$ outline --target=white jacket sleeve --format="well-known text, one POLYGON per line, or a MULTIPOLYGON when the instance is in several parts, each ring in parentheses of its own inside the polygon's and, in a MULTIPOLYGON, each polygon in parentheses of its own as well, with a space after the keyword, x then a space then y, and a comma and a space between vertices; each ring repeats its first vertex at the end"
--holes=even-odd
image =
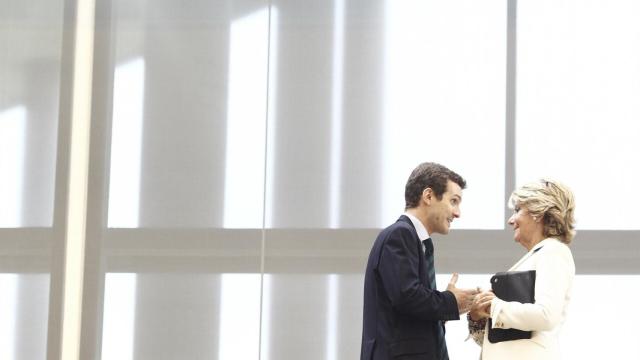
POLYGON ((497 298, 492 301, 491 313, 493 328, 512 328, 527 331, 549 331, 558 325, 562 319, 566 298, 569 294, 575 272, 575 267, 571 253, 568 247, 563 244, 553 244, 557 246, 546 246, 539 251, 539 258, 536 264, 535 303, 531 304, 525 304, 517 302, 507 302, 497 298))

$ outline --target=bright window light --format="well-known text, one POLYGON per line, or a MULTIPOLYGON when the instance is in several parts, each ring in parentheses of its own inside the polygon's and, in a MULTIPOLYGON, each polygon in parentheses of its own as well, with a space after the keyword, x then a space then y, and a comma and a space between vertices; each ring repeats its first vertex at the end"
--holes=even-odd
POLYGON ((339 297, 339 278, 337 274, 329 274, 327 277, 327 307, 326 318, 327 322, 326 335, 326 353, 325 360, 334 360, 338 359, 338 315, 339 303, 338 305, 339 297))
POLYGON ((134 228, 139 227, 140 198, 141 164, 142 142, 145 66, 143 59, 137 59, 118 66, 115 71, 114 83, 110 178, 109 189, 108 226, 120 228, 134 228))
POLYGON ((263 223, 264 172, 265 152, 267 72, 268 49, 267 34, 269 15, 268 9, 264 9, 232 22, 230 34, 227 137, 225 181, 224 228, 261 228, 263 223))
POLYGON ((107 273, 105 280, 105 293, 103 323, 102 360, 134 360, 135 323, 136 303, 136 274, 126 273, 107 273))
POLYGON ((262 290, 261 319, 260 346, 259 345, 260 352, 260 356, 259 360, 270 360, 270 353, 271 335, 270 331, 272 324, 271 318, 272 306, 272 276, 268 274, 264 274, 263 277, 262 290))
POLYGON ((456 228, 499 229, 504 228, 505 126, 506 40, 506 3, 502 1, 429 1, 419 0, 401 1, 387 0, 386 6, 384 97, 385 101, 383 137, 381 142, 383 158, 382 175, 384 192, 381 196, 382 219, 385 225, 395 220, 404 207, 404 186, 411 171, 417 164, 426 161, 438 162, 461 174, 468 181, 468 188, 464 193, 461 218, 452 224, 456 228))
POLYGON ((576 217, 578 229, 629 230, 640 230, 634 205, 640 201, 640 193, 632 188, 640 181, 640 167, 637 160, 640 148, 637 138, 640 133, 640 41, 640 2, 632 0, 614 0, 572 1, 542 0, 518 3, 517 104, 516 145, 517 183, 521 184, 545 176, 556 178, 571 187, 576 197, 576 217), (623 197, 612 204, 611 190, 623 193, 623 197))
POLYGON ((21 227, 23 222, 22 213, 23 189, 24 175, 26 118, 26 110, 24 106, 17 106, 1 112, 0 114, 0 227, 9 228, 21 227))
POLYGON ((218 360, 255 359, 259 358, 260 314, 260 288, 261 274, 221 274, 221 287, 219 343, 218 360))
POLYGON ((17 306, 17 298, 18 274, 0 274, 0 334, 0 359, 17 360, 15 351, 16 343, 16 315, 18 311, 17 306))
POLYGON ((341 215, 340 206, 342 166, 341 157, 343 156, 342 152, 343 102, 343 92, 344 52, 345 0, 334 0, 334 7, 333 50, 332 68, 332 87, 331 118, 331 158, 330 189, 330 228, 340 228, 339 220, 341 215))
POLYGON ((277 8, 272 6, 270 9, 270 15, 269 64, 268 114, 267 144, 266 165, 267 169, 266 174, 266 184, 264 224, 267 229, 273 227, 273 218, 272 220, 274 200, 273 198, 274 192, 274 180, 276 164, 275 147, 275 130, 277 127, 276 109, 278 86, 277 88, 278 68, 278 40, 279 36, 278 29, 279 24, 277 8))

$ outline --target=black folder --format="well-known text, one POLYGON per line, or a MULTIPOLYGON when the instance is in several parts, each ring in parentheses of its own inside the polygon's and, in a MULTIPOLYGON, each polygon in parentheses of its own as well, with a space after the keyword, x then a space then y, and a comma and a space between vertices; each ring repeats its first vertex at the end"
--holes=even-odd
MULTIPOLYGON (((534 303, 535 284, 536 270, 530 270, 528 271, 520 271, 498 272, 491 279, 492 290, 497 297, 505 301, 516 301, 522 303, 534 303)), ((491 318, 489 318, 489 329, 488 338, 491 343, 522 339, 529 339, 533 336, 531 331, 524 331, 516 329, 504 329, 492 328, 491 318)))

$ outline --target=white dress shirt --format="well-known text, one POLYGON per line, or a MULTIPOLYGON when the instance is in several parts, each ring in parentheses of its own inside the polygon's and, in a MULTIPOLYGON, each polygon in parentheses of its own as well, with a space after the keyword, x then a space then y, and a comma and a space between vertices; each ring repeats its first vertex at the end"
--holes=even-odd
MULTIPOLYGON (((411 221, 415 228, 418 236, 421 242, 425 240, 430 237, 427 230, 419 219, 413 215, 405 211, 404 215, 408 217, 411 221)), ((424 249, 424 243, 423 245, 423 251, 424 249)))

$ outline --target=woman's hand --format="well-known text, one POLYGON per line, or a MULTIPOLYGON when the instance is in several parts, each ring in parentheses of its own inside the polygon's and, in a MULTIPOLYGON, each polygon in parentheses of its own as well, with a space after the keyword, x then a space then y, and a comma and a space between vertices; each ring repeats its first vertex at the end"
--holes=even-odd
POLYGON ((491 301, 495 298, 495 294, 489 290, 488 291, 484 291, 476 295, 472 303, 470 313, 470 317, 475 321, 476 321, 490 317, 491 309, 491 301))

